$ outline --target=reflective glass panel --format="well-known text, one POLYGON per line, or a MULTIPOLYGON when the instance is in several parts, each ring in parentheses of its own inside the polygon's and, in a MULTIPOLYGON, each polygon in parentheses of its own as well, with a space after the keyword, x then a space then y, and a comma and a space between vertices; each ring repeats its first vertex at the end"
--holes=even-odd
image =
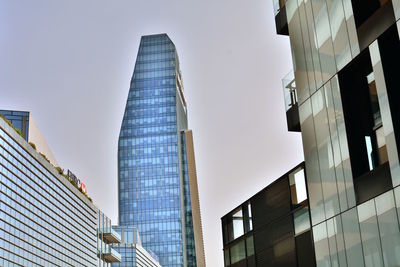
POLYGON ((241 241, 230 248, 231 258, 231 264, 233 264, 242 260, 246 258, 246 253, 244 240, 241 241))

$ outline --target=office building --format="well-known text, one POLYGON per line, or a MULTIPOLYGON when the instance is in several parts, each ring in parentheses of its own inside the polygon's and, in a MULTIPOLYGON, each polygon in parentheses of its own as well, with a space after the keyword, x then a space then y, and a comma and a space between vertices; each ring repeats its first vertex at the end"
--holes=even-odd
POLYGON ((124 255, 120 263, 115 263, 111 266, 116 267, 161 267, 158 257, 152 252, 144 249, 141 242, 138 230, 131 226, 113 226, 113 230, 119 234, 122 238, 120 244, 113 245, 114 249, 124 255))
POLYGON ((304 169, 304 163, 297 166, 279 178, 245 202, 230 212, 222 218, 223 245, 225 266, 234 267, 277 266, 304 266, 311 267, 315 265, 313 242, 310 226, 310 219, 304 169))
POLYGON ((399 31, 400 1, 396 0, 281 0, 274 1, 277 34, 289 36, 291 46, 294 70, 292 77, 284 80, 284 85, 289 131, 301 131, 303 142, 313 240, 317 266, 400 266, 400 235, 399 231, 400 183, 399 153, 400 135, 400 112, 398 82, 400 55, 399 31))
POLYGON ((2 116, 11 123, 13 127, 17 129, 16 131, 21 134, 21 135, 25 140, 33 145, 37 151, 41 153, 46 156, 47 160, 49 160, 55 167, 59 166, 50 148, 46 142, 30 112, 25 111, 5 110, 0 110, 0 116, 2 116))
POLYGON ((199 202, 194 158, 192 134, 188 129, 187 116, 187 104, 185 98, 177 51, 174 44, 166 34, 142 36, 129 92, 119 138, 118 157, 119 217, 119 225, 137 228, 140 233, 143 247, 154 252, 159 258, 161 265, 166 267, 189 266, 205 266, 199 202))
MULTIPOLYGON (((102 228, 100 222, 101 213, 86 194, 86 187, 69 171, 67 175, 57 169, 28 143, 7 121, 0 117, 0 266, 105 266, 99 258, 102 250, 97 230, 102 228)), ((116 239, 109 242, 117 242, 116 239)))

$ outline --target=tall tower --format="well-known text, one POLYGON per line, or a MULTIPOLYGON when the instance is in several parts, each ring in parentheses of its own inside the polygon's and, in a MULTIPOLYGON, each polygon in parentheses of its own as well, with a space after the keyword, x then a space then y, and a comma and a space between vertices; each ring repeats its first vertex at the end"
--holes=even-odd
POLYGON ((191 266, 205 266, 204 254, 196 174, 194 160, 192 133, 188 129, 186 104, 179 65, 179 61, 175 46, 166 34, 142 36, 127 101, 119 138, 118 158, 119 218, 120 226, 134 226, 139 230, 143 245, 147 249, 152 251, 159 257, 161 265, 170 267, 191 266))

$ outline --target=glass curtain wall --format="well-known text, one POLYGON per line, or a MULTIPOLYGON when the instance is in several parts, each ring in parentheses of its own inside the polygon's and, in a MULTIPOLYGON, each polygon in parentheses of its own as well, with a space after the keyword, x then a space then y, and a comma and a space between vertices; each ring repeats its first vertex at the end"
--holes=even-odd
POLYGON ((183 266, 187 259, 186 250, 185 218, 182 162, 182 143, 180 130, 187 128, 186 109, 183 96, 181 92, 179 62, 175 46, 166 34, 142 37, 130 88, 120 133, 118 154, 119 188, 119 221, 121 226, 134 226, 139 230, 144 248, 154 251, 159 258, 162 266, 174 267, 183 266))

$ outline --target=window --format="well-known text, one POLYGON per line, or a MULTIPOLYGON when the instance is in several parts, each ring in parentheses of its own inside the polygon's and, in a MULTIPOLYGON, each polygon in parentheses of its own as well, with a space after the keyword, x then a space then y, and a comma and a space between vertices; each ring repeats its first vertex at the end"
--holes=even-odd
POLYGON ((381 115, 378 98, 374 74, 372 71, 367 77, 368 85, 370 108, 372 115, 373 122, 371 130, 369 135, 365 136, 365 142, 367 150, 368 157, 369 169, 372 170, 376 167, 388 161, 388 157, 386 145, 385 136, 383 131, 381 115))
POLYGON ((251 205, 252 204, 248 203, 247 208, 247 214, 246 218, 247 226, 247 231, 245 232, 253 230, 252 219, 251 205))
POLYGON ((246 239, 247 256, 248 257, 252 256, 253 254, 254 256, 254 245, 253 236, 251 236, 246 239))
POLYGON ((385 115, 379 104, 378 91, 382 88, 378 88, 375 80, 377 73, 373 73, 370 50, 366 49, 347 66, 340 71, 338 75, 344 115, 348 145, 357 204, 360 204, 392 188, 392 179, 388 162, 388 155, 386 143, 387 136, 384 136, 382 116, 385 115))
POLYGON ((227 250, 224 250, 224 256, 225 266, 229 266, 230 264, 230 260, 229 249, 225 249, 227 250))
POLYGON ((363 24, 365 22, 379 9, 386 4, 387 4, 388 0, 352 0, 352 3, 354 12, 355 20, 357 28, 363 24))
POLYGON ((242 260, 246 258, 245 244, 243 239, 242 241, 241 241, 230 248, 231 256, 231 264, 233 264, 242 260))
POLYGON ((290 174, 289 175, 290 188, 292 205, 298 205, 304 201, 307 200, 307 191, 306 186, 304 169, 300 167, 290 174))
POLYGON ((233 235, 233 240, 243 235, 244 234, 243 219, 243 213, 241 208, 235 212, 232 216, 233 235))
POLYGON ((308 208, 302 208, 294 213, 293 215, 294 219, 295 235, 301 234, 303 232, 309 229, 310 229, 310 225, 309 212, 308 208))

